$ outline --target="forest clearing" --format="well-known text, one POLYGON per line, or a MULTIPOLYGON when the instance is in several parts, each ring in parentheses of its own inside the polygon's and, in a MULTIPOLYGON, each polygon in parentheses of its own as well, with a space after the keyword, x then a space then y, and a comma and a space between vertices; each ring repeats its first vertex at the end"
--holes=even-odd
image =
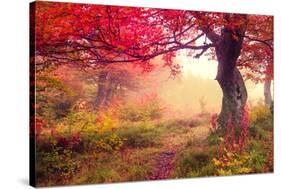
POLYGON ((36 2, 31 13, 31 28, 31 39, 34 43, 31 52, 31 88, 31 104, 35 114, 31 116, 30 136, 35 148, 35 186, 47 186, 170 179, 248 174, 273 172, 273 118, 274 112, 273 89, 273 16, 201 12, 190 11, 65 3, 36 2))
MULTIPOLYGON (((85 80, 85 73, 64 67, 56 71, 76 76, 58 80, 59 76, 38 81, 37 87, 46 89, 37 92, 38 112, 41 116, 37 116, 37 173, 39 186, 92 183, 105 183, 131 181, 199 177, 197 176, 212 176, 269 172, 273 171, 272 155, 273 117, 271 110, 261 100, 249 105, 249 138, 246 144, 246 149, 243 153, 238 155, 230 149, 228 142, 234 135, 224 141, 224 135, 219 133, 214 122, 217 115, 206 109, 207 104, 200 97, 197 103, 200 108, 196 110, 172 111, 170 106, 166 105, 156 93, 145 94, 139 99, 135 99, 135 93, 132 100, 115 100, 106 108, 97 112, 91 108, 92 100, 98 85, 94 82, 85 80)), ((122 91, 116 90, 114 95, 125 95, 122 91)), ((205 81, 198 79, 198 83, 205 81)))

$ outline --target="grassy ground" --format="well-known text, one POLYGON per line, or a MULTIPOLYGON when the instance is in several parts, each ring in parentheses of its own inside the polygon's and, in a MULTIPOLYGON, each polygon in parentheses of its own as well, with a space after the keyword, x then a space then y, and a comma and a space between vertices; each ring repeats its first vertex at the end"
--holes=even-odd
MULTIPOLYGON (((200 114, 184 119, 159 119, 155 121, 151 120, 127 121, 120 122, 108 131, 100 133, 92 131, 94 134, 89 136, 89 129, 76 141, 73 137, 68 140, 66 135, 62 140, 57 139, 50 145, 53 137, 46 138, 38 144, 38 162, 37 164, 38 186, 44 186, 70 184, 105 183, 130 181, 151 180, 174 178, 185 178, 203 176, 210 176, 268 172, 272 172, 273 168, 272 155, 273 117, 269 110, 264 107, 256 106, 251 109, 250 117, 249 140, 244 152, 236 154, 226 150, 219 154, 219 145, 220 137, 215 133, 211 133, 210 114, 200 114)), ((103 127, 111 127, 115 124, 113 120, 103 127)))

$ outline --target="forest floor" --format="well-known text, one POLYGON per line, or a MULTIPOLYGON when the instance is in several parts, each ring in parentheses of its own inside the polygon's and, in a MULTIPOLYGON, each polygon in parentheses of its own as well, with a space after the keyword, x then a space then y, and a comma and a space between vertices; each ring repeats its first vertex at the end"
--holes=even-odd
MULTIPOLYGON (((65 154, 60 155, 57 163, 57 157, 47 150, 40 154, 42 164, 38 172, 42 174, 46 172, 43 165, 50 165, 68 170, 73 170, 74 175, 69 171, 72 175, 68 177, 64 176, 65 172, 59 172, 55 169, 45 177, 41 176, 37 186, 49 186, 70 184, 103 183, 170 179, 225 175, 272 172, 273 170, 272 145, 272 134, 273 132, 272 117, 269 111, 259 108, 252 118, 261 119, 252 121, 249 130, 249 137, 248 146, 242 154, 228 153, 222 156, 218 156, 218 150, 219 134, 211 132, 210 114, 198 114, 181 118, 155 120, 151 120, 140 122, 124 122, 117 128, 113 132, 106 135, 102 134, 98 135, 99 141, 92 136, 82 135, 81 141, 90 141, 94 140, 95 148, 98 144, 106 150, 110 143, 113 146, 122 140, 122 146, 118 149, 107 151, 87 151, 80 147, 72 152, 71 155, 65 154), (65 158, 64 162, 60 162, 60 158, 65 158), (70 169, 75 165, 75 169, 70 169), (51 175, 51 179, 47 178, 51 175)), ((41 143, 42 148, 46 146, 41 143)))
POLYGON ((209 135, 209 129, 207 125, 201 125, 194 127, 190 127, 187 123, 186 125, 182 125, 183 127, 190 128, 186 131, 180 132, 176 130, 172 130, 171 132, 164 135, 163 136, 161 141, 162 145, 161 144, 162 147, 160 151, 156 156, 152 157, 153 161, 153 168, 154 166, 152 173, 147 179, 152 180, 167 179, 171 177, 171 175, 175 168, 175 163, 176 157, 183 149, 187 148, 188 144, 192 143, 192 141, 196 141, 197 145, 202 145, 206 144, 208 135, 209 135))

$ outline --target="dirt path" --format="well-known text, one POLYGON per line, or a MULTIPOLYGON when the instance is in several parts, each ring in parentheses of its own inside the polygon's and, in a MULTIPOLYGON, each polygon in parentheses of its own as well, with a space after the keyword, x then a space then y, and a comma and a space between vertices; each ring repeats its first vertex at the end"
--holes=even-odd
POLYGON ((165 179, 169 178, 175 167, 175 160, 176 154, 182 150, 190 139, 192 136, 192 140, 194 140, 199 144, 203 142, 208 134, 208 129, 204 126, 203 125, 193 128, 191 128, 190 131, 181 133, 171 133, 163 137, 163 150, 159 155, 154 158, 154 168, 151 175, 147 178, 150 180, 154 180, 165 179))
POLYGON ((156 165, 153 171, 152 175, 150 175, 149 179, 152 180, 156 180, 169 178, 170 175, 172 170, 174 169, 174 161, 176 153, 176 151, 174 150, 169 150, 171 151, 163 152, 158 156, 158 158, 159 162, 156 165))

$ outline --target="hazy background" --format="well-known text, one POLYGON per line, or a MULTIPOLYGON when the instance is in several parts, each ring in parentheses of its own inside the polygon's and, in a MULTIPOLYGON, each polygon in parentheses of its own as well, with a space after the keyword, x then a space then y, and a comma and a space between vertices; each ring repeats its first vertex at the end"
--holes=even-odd
MULTIPOLYGON (((145 83, 141 89, 136 93, 132 94, 133 99, 134 98, 139 95, 143 95, 145 93, 155 93, 168 105, 174 109, 180 111, 187 111, 195 113, 202 111, 202 106, 200 106, 200 102, 205 103, 204 110, 217 113, 220 109, 222 98, 222 92, 218 83, 214 78, 215 78, 217 70, 217 62, 213 60, 208 60, 208 58, 203 56, 199 59, 187 58, 184 54, 176 57, 175 61, 182 66, 182 73, 174 78, 170 78, 170 71, 166 68, 159 68, 152 72, 147 74, 144 78, 145 83)), ((253 103, 259 100, 263 99, 263 84, 256 84, 248 80, 246 82, 246 86, 248 93, 248 102, 253 103)), ((154 61, 161 62, 161 58, 154 61)))

